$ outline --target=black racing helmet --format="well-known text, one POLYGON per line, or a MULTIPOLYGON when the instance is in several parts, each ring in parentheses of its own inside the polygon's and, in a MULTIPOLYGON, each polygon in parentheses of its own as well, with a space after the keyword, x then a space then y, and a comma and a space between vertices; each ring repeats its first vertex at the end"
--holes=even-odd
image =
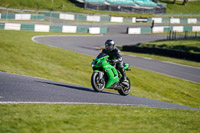
POLYGON ((114 50, 115 46, 115 42, 113 40, 109 39, 105 42, 105 49, 109 50, 110 51, 114 50))

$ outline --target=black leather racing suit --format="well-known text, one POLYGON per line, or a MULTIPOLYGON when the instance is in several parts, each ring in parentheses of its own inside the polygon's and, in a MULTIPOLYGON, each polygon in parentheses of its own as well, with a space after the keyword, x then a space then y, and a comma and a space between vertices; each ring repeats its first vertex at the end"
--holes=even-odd
POLYGON ((124 63, 123 63, 121 51, 117 48, 114 48, 114 50, 110 51, 106 49, 104 49, 103 48, 102 53, 108 54, 106 55, 109 55, 109 58, 107 59, 114 61, 112 62, 116 63, 116 67, 120 72, 122 75, 122 79, 123 81, 126 77, 125 71, 124 68, 124 63))

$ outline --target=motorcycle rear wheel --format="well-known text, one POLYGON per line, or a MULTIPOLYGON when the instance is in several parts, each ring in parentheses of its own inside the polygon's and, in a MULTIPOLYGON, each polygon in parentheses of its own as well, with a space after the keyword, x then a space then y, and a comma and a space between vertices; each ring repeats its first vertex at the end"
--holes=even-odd
POLYGON ((131 88, 131 83, 129 78, 127 76, 128 84, 129 84, 128 87, 122 86, 122 89, 118 90, 119 94, 123 96, 127 96, 130 92, 131 88))
POLYGON ((105 82, 104 78, 100 79, 99 78, 99 73, 98 72, 94 72, 91 77, 91 83, 94 90, 98 92, 102 92, 105 86, 105 82))

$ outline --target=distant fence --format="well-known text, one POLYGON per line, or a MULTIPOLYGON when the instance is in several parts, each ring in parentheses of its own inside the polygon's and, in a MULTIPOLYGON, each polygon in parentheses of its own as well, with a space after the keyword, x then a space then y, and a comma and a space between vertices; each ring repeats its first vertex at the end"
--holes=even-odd
POLYGON ((182 38, 185 39, 192 38, 196 38, 200 37, 198 36, 198 32, 195 32, 191 33, 191 31, 184 31, 184 35, 181 35, 181 36, 175 31, 169 31, 167 34, 167 40, 174 40, 182 38))
POLYGON ((54 32, 71 33, 82 33, 99 34, 103 34, 108 32, 108 30, 105 26, 105 28, 101 27, 88 27, 74 26, 62 25, 64 26, 49 25, 33 24, 27 24, 11 23, 1 23, 0 21, 0 29, 9 30, 23 30, 27 31, 44 32, 54 32))

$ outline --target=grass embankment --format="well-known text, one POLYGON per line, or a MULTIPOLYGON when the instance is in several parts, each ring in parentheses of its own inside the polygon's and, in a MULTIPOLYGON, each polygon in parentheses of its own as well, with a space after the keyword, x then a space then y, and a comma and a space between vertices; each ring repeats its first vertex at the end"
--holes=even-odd
POLYGON ((160 1, 167 4, 167 13, 171 13, 175 14, 179 13, 190 14, 199 14, 200 12, 200 7, 199 9, 200 5, 200 1, 190 1, 185 5, 186 6, 182 5, 183 1, 180 1, 176 0, 176 2, 174 5, 173 1, 175 0, 162 0, 160 1))
POLYGON ((199 133, 200 131, 199 122, 200 124, 200 111, 196 111, 175 109, 160 109, 156 108, 136 107, 119 106, 97 105, 0 105, 1 108, 0 113, 0 133, 12 133, 16 132, 25 133, 29 132, 34 133, 44 132, 53 133, 80 133, 86 132, 89 133, 100 133, 104 132, 113 133, 153 133, 157 132, 168 133, 199 133))
MULTIPOLYGON (((51 33, 38 33, 27 31, 8 31, 0 30, 0 63, 0 71, 19 74, 45 78, 51 80, 74 84, 89 87, 91 87, 90 83, 90 79, 92 72, 91 65, 90 67, 91 62, 94 57, 89 56, 66 50, 36 43, 31 41, 32 36, 49 34, 51 33)), ((195 107, 200 107, 200 101, 199 97, 200 93, 200 84, 190 82, 147 71, 135 68, 132 68, 133 72, 127 72, 128 75, 132 82, 133 89, 132 87, 131 95, 139 96, 163 101, 195 107)))
POLYGON ((88 56, 82 56, 82 54, 77 53, 70 51, 66 51, 62 49, 38 44, 31 41, 31 37, 38 35, 48 35, 53 33, 38 33, 22 31, 18 32, 14 31, 4 31, 0 30, 0 63, 1 61, 0 67, 0 71, 4 71, 7 72, 20 74, 25 75, 31 75, 36 77, 40 77, 44 78, 63 82, 67 82, 73 84, 79 84, 85 86, 90 86, 87 82, 91 79, 88 75, 91 71, 89 64, 92 60, 92 57, 88 56), (79 63, 83 61, 85 63, 79 63), (79 58, 77 61, 77 56, 79 58))
MULTIPOLYGON (((96 13, 97 14, 108 14, 113 16, 132 17, 151 17, 154 15, 150 14, 144 14, 126 13, 113 12, 103 11, 98 11, 86 10, 77 6, 69 0, 27 0, 1 0, 0 6, 14 8, 28 9, 47 10, 61 11, 74 12, 87 13, 92 14, 96 13)), ((167 13, 189 13, 196 14, 200 13, 200 8, 199 10, 200 2, 200 1, 190 2, 188 2, 186 6, 184 6, 179 3, 182 3, 177 1, 177 3, 176 4, 172 4, 167 0, 162 0, 162 2, 167 3, 167 13)))

